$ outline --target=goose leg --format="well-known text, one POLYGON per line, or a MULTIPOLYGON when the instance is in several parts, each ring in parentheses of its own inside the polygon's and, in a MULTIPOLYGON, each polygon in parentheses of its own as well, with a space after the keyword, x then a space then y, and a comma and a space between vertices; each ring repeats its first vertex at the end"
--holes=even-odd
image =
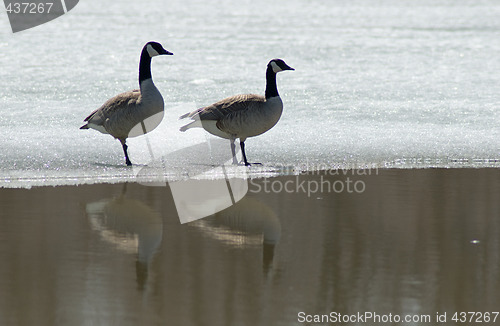
POLYGON ((249 164, 246 157, 245 149, 245 145, 243 140, 242 142, 240 139, 240 147, 242 152, 242 156, 244 161, 245 166, 250 166, 250 162, 249 164))
POLYGON ((124 139, 120 139, 120 141, 122 145, 123 150, 125 155, 126 163, 127 166, 131 166, 132 164, 129 158, 128 153, 127 151, 128 147, 126 144, 126 140, 124 139))
POLYGON ((245 166, 250 166, 252 164, 257 164, 261 165, 261 163, 249 163, 247 160, 245 150, 245 146, 244 141, 241 141, 240 139, 240 145, 242 153, 243 159, 245 166))
POLYGON ((235 144, 235 140, 233 137, 231 140, 230 138, 230 143, 232 155, 232 163, 233 165, 237 165, 238 163, 236 157, 235 146, 236 148, 235 144))

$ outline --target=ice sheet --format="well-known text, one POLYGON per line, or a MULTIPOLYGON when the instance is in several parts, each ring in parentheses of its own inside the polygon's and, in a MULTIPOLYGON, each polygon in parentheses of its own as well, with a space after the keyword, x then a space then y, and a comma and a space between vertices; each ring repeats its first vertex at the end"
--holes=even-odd
MULTIPOLYGON (((68 14, 52 22, 21 33, 11 34, 5 16, 1 23, 0 59, 2 63, 0 103, 0 187, 10 187, 132 181, 137 180, 137 170, 160 158, 168 158, 159 177, 171 180, 182 179, 184 170, 194 171, 201 163, 208 167, 217 165, 192 154, 169 156, 212 139, 201 130, 177 131, 183 123, 178 116, 228 96, 240 93, 264 93, 265 67, 270 58, 280 57, 297 70, 278 74, 278 88, 284 103, 282 118, 272 131, 246 141, 248 160, 264 164, 247 169, 247 177, 297 173, 304 170, 366 167, 393 168, 462 167, 498 167, 500 144, 498 104, 500 100, 500 42, 490 41, 498 38, 500 6, 485 2, 422 1, 418 5, 397 1, 334 3, 290 1, 286 7, 260 0, 235 4, 228 1, 216 6, 194 1, 159 2, 144 8, 131 1, 124 5, 107 6, 92 0, 82 2, 68 14), (153 58, 152 77, 164 97, 166 110, 162 123, 148 136, 129 139, 130 156, 136 167, 126 168, 119 141, 92 130, 78 130, 86 116, 110 97, 137 86, 137 71, 140 49, 149 40, 159 40, 174 56, 153 58)), ((223 178, 220 172, 203 175, 208 178, 223 178)))

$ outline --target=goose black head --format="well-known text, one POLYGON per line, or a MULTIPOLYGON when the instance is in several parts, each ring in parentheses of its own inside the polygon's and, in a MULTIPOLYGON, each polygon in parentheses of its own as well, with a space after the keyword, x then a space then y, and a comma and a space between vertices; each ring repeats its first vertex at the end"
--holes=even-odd
POLYGON ((281 59, 274 59, 270 61, 268 65, 272 69, 274 73, 277 73, 284 70, 295 70, 295 69, 289 66, 281 59))
POLYGON ((160 43, 154 42, 148 42, 145 46, 146 49, 150 57, 152 57, 160 55, 172 55, 174 54, 164 49, 160 43))

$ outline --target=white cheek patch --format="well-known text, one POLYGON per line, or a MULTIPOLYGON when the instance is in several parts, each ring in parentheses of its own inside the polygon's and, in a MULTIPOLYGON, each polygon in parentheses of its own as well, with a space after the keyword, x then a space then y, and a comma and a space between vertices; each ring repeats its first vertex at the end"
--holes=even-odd
POLYGON ((282 70, 273 60, 271 63, 271 66, 275 74, 276 73, 282 71, 282 70))
POLYGON ((149 43, 147 46, 147 51, 150 57, 158 56, 159 54, 149 43))

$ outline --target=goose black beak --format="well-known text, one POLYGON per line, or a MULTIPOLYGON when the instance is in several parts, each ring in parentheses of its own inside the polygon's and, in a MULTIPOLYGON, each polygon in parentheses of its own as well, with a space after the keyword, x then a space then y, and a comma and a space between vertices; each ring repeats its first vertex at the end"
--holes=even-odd
POLYGON ((165 51, 159 54, 163 55, 173 55, 173 53, 166 50, 163 50, 165 51))

